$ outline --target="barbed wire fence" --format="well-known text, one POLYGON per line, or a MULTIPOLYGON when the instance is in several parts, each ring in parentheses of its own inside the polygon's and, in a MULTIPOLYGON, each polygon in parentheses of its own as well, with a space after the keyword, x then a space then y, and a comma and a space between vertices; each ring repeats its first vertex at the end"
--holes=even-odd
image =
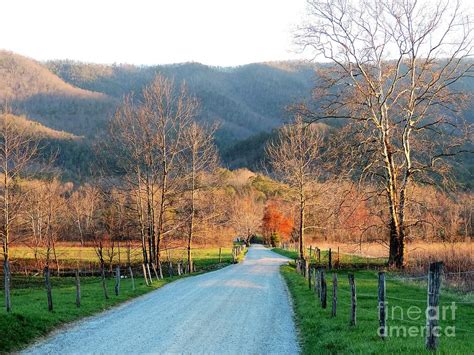
POLYGON ((295 259, 296 272, 306 279, 309 289, 314 291, 316 300, 322 309, 331 307, 331 318, 338 316, 338 305, 349 309, 349 324, 357 327, 357 311, 361 306, 357 301, 364 301, 363 308, 375 309, 378 314, 378 322, 377 333, 382 340, 392 335, 389 330, 394 329, 397 337, 404 328, 398 324, 416 325, 425 332, 425 346, 427 350, 438 350, 441 335, 440 328, 440 321, 445 328, 453 327, 452 330, 474 335, 474 329, 461 328, 454 324, 455 316, 451 320, 439 318, 448 311, 454 312, 458 307, 474 307, 474 300, 467 295, 465 300, 459 295, 453 296, 447 289, 441 302, 442 285, 445 280, 462 276, 474 275, 474 270, 468 270, 456 272, 443 272, 443 262, 431 262, 427 274, 418 276, 391 275, 381 271, 372 277, 364 273, 362 277, 357 275, 357 269, 351 272, 335 269, 330 248, 326 253, 324 263, 321 257, 321 250, 315 249, 310 257, 309 262, 303 259, 295 259), (402 286, 408 283, 415 285, 414 295, 403 297, 403 293, 408 294, 409 290, 402 286), (357 292, 357 284, 362 284, 364 290, 372 287, 373 293, 363 293, 357 292), (415 311, 420 310, 416 315, 404 314, 404 309, 415 311), (426 298, 420 298, 419 294, 422 288, 426 288, 426 298), (340 276, 347 274, 345 281, 340 276), (391 315, 387 308, 391 305, 391 315), (326 302, 329 296, 330 302, 326 302))

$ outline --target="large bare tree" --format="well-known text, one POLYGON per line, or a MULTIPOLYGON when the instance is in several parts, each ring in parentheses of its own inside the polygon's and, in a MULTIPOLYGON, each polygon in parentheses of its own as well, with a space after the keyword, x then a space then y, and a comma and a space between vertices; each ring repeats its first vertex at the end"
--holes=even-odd
POLYGON ((266 150, 273 172, 286 183, 287 183, 297 196, 298 204, 298 217, 299 222, 298 233, 299 255, 301 259, 305 258, 305 246, 304 238, 306 227, 305 221, 308 201, 312 199, 315 188, 315 183, 320 175, 319 156, 323 138, 320 127, 314 125, 310 125, 304 122, 303 117, 297 115, 292 123, 285 126, 280 130, 277 139, 271 142, 267 145, 266 150))
POLYGON ((217 127, 206 128, 201 126, 194 121, 186 130, 184 135, 185 147, 183 158, 186 189, 188 193, 187 202, 187 227, 188 231, 187 242, 187 247, 188 269, 191 273, 193 269, 192 248, 193 240, 196 228, 195 221, 198 208, 198 200, 199 192, 210 185, 211 179, 205 177, 205 173, 213 173, 218 165, 218 156, 213 137, 217 127))
POLYGON ((10 253, 9 249, 13 236, 13 228, 19 221, 27 189, 21 189, 19 183, 21 178, 38 153, 38 143, 31 135, 25 134, 26 127, 20 127, 15 120, 14 116, 10 114, 8 108, 4 108, 0 114, 0 173, 1 177, 0 182, 0 239, 2 244, 2 248, 4 275, 5 305, 7 313, 11 311, 11 303, 10 282, 11 278, 10 265, 10 253))
POLYGON ((128 97, 117 111, 110 125, 110 134, 111 152, 115 154, 118 169, 135 195, 136 209, 141 231, 144 262, 158 265, 161 275, 161 242, 164 236, 179 227, 172 219, 173 214, 169 213, 174 197, 181 192, 183 188, 182 179, 179 178, 180 170, 179 158, 185 146, 184 139, 186 128, 190 126, 197 109, 197 102, 195 98, 189 95, 184 84, 180 88, 176 88, 172 81, 161 76, 157 76, 151 84, 145 87, 140 98, 128 97))
POLYGON ((472 52, 472 17, 455 2, 447 0, 424 1, 410 0, 390 0, 386 1, 368 0, 307 0, 308 20, 297 33, 296 39, 305 48, 312 50, 315 58, 330 62, 320 65, 315 93, 316 105, 310 109, 299 107, 310 121, 341 119, 349 123, 353 139, 347 149, 348 156, 363 163, 358 170, 359 176, 380 184, 381 189, 375 193, 386 195, 389 238, 389 264, 401 268, 405 262, 405 242, 409 227, 406 220, 407 188, 416 181, 439 183, 448 168, 444 159, 465 151, 463 141, 469 130, 458 114, 467 98, 459 85, 462 78, 472 72, 473 63, 469 58, 472 52))

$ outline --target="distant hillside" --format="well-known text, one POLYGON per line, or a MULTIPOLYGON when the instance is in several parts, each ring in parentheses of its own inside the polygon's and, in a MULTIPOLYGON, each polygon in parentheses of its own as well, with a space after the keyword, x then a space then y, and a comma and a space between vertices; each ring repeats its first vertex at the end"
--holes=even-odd
POLYGON ((192 93, 198 97, 201 103, 200 119, 207 121, 219 121, 221 125, 218 138, 221 146, 263 132, 268 132, 279 126, 287 119, 286 106, 309 95, 313 86, 313 69, 310 65, 296 62, 282 62, 253 64, 232 68, 211 67, 196 63, 190 63, 160 66, 102 65, 63 61, 51 61, 46 64, 50 70, 67 82, 83 89, 100 92, 119 99, 124 95, 131 92, 139 93, 142 87, 151 81, 158 73, 175 79, 176 84, 184 80, 192 93))
POLYGON ((31 59, 6 51, 0 51, 0 102, 8 102, 17 114, 26 114, 32 119, 54 129, 67 131, 79 135, 89 135, 96 131, 98 127, 102 127, 110 111, 115 107, 116 101, 105 94, 81 89, 63 81, 42 64, 31 59))
POLYGON ((83 137, 79 137, 67 132, 54 130, 34 121, 29 120, 26 116, 6 115, 0 115, 0 120, 8 120, 16 126, 18 130, 24 134, 32 136, 39 141, 39 148, 40 158, 44 158, 48 162, 53 155, 55 157, 54 166, 60 169, 57 171, 67 180, 71 180, 76 181, 87 178, 91 175, 94 164, 94 156, 91 142, 83 137))
MULTIPOLYGON (((68 132, 86 139, 71 142, 70 153, 79 155, 86 159, 91 157, 91 141, 96 135, 104 133, 107 120, 125 95, 133 92, 139 95, 144 85, 149 84, 158 73, 173 78, 177 84, 185 80, 189 89, 200 101, 200 120, 208 122, 221 122, 216 139, 224 165, 234 168, 239 167, 261 168, 263 148, 275 130, 289 118, 285 107, 295 102, 308 99, 315 84, 315 65, 302 62, 279 62, 259 63, 230 68, 212 67, 196 63, 153 66, 118 65, 105 65, 65 61, 51 61, 43 63, 6 51, 0 51, 0 103, 6 100, 12 105, 16 114, 25 115, 31 120, 37 121, 54 130, 68 132)), ((83 169, 75 168, 76 160, 65 153, 64 162, 68 167, 87 173, 92 170, 89 166, 83 169)), ((474 94, 474 78, 465 78, 459 85, 474 94)), ((469 122, 474 123, 474 105, 471 99, 464 114, 469 122)), ((472 164, 465 164, 472 175, 472 164)))
POLYGON ((15 126, 15 130, 17 129, 27 135, 32 136, 36 138, 43 139, 70 140, 77 140, 81 139, 81 138, 70 133, 62 131, 58 131, 45 126, 35 121, 30 120, 24 116, 19 116, 11 114, 0 116, 0 119, 4 120, 8 120, 15 126))

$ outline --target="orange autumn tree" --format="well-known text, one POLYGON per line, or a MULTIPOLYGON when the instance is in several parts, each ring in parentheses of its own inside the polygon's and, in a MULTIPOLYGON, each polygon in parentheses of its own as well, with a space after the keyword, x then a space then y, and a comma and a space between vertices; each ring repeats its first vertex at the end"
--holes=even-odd
POLYGON ((267 243, 270 242, 274 246, 283 238, 288 238, 292 232, 294 223, 293 218, 284 214, 281 210, 281 206, 275 201, 270 201, 265 207, 264 213, 262 221, 262 227, 263 233, 266 239, 267 243))

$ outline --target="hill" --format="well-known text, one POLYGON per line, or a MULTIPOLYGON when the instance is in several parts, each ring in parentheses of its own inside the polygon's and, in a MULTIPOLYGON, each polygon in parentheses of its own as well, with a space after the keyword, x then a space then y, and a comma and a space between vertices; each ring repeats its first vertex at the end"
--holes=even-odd
POLYGON ((55 156, 54 166, 58 168, 58 172, 64 179, 69 180, 78 181, 90 176, 91 170, 94 165, 94 156, 91 142, 85 138, 77 136, 67 132, 54 130, 39 123, 31 120, 24 116, 19 116, 10 114, 0 116, 0 120, 9 120, 16 129, 26 135, 32 136, 39 141, 39 145, 40 159, 49 160, 50 156, 55 156))
POLYGON ((115 107, 116 101, 103 93, 94 92, 75 87, 58 77, 42 64, 34 60, 6 51, 0 51, 0 102, 7 102, 13 107, 15 114, 27 114, 30 118, 56 130, 65 131, 80 135, 90 135, 99 127, 103 127, 109 112, 115 107))
POLYGON ((148 83, 158 74, 173 78, 177 84, 184 80, 190 91, 200 100, 201 106, 200 119, 204 121, 220 122, 221 126, 219 131, 218 140, 220 146, 227 146, 240 140, 262 132, 268 132, 279 126, 287 119, 286 106, 309 95, 313 84, 313 69, 311 65, 297 62, 283 62, 251 64, 233 68, 211 67, 196 63, 155 66, 113 65, 109 66, 68 61, 51 61, 45 64, 54 73, 70 84, 87 90, 99 92, 118 99, 131 92, 139 93, 142 87, 148 83))

